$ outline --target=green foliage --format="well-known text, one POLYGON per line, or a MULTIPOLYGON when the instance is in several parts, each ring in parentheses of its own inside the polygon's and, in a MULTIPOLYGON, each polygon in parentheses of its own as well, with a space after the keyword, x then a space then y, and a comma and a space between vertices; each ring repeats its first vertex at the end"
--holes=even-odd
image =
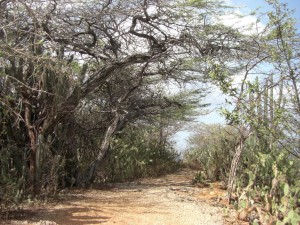
POLYGON ((215 181, 220 180, 226 181, 228 174, 227 174, 230 169, 230 163, 233 155, 233 151, 236 139, 237 132, 234 128, 229 126, 211 125, 203 125, 199 128, 198 128, 190 139, 191 149, 185 153, 185 160, 187 164, 195 168, 200 170, 204 173, 202 176, 207 179, 215 181))
POLYGON ((27 195, 26 190, 27 185, 26 180, 28 176, 28 172, 25 165, 19 162, 24 162, 24 156, 25 152, 20 151, 20 150, 17 146, 9 145, 4 148, 3 146, 0 150, 0 170, 1 168, 0 175, 0 219, 1 217, 1 213, 4 213, 4 210, 8 210, 13 208, 17 206, 24 197, 24 195, 27 195))
POLYGON ((209 76, 213 83, 217 85, 224 94, 230 94, 230 95, 235 92, 235 88, 232 88, 232 82, 233 82, 232 78, 225 67, 217 63, 212 63, 209 74, 209 76))
POLYGON ((166 143, 163 145, 160 144, 159 130, 152 126, 130 126, 125 129, 114 140, 111 146, 110 152, 105 161, 105 164, 101 166, 101 173, 103 173, 102 177, 106 181, 111 181, 116 182, 132 180, 147 176, 157 176, 177 170, 179 166, 179 155, 172 148, 170 144, 166 143))
POLYGON ((258 144, 257 146, 247 144, 245 151, 249 154, 244 156, 244 160, 248 164, 244 164, 240 171, 244 172, 244 176, 239 176, 238 185, 235 193, 239 198, 237 208, 242 209, 253 206, 261 208, 266 214, 264 217, 266 221, 260 221, 265 222, 275 220, 279 224, 297 224, 300 220, 299 203, 300 186, 299 180, 295 179, 300 176, 299 172, 300 166, 299 161, 291 159, 288 155, 283 153, 280 149, 273 149, 272 153, 266 154, 260 152, 258 144), (248 181, 242 180, 244 177, 248 177, 248 181))
MULTIPOLYGON (((221 11, 225 9, 231 8, 230 6, 226 4, 227 3, 222 0, 185 0, 183 4, 192 7, 194 7, 200 9, 208 9, 215 10, 215 12, 214 12, 215 14, 217 10, 221 11)), ((212 11, 211 13, 213 13, 212 11)))
POLYGON ((207 183, 207 178, 203 171, 198 171, 195 175, 193 180, 192 182, 196 184, 199 184, 203 186, 209 186, 208 181, 207 183))
POLYGON ((250 70, 251 64, 244 64, 244 74, 239 85, 235 85, 232 80, 238 71, 229 71, 221 64, 210 63, 210 78, 214 84, 218 86, 223 93, 230 97, 230 104, 235 106, 233 110, 224 109, 220 110, 228 122, 247 131, 243 141, 243 150, 239 161, 233 161, 232 165, 238 165, 236 173, 231 173, 235 180, 235 196, 239 199, 234 205, 243 212, 251 209, 257 212, 261 224, 299 224, 300 220, 299 195, 300 159, 299 150, 299 109, 300 105, 298 85, 300 76, 294 72, 299 66, 299 38, 295 31, 295 21, 291 17, 291 11, 287 9, 286 4, 282 4, 278 1, 267 1, 274 9, 268 13, 269 21, 264 34, 256 40, 262 45, 257 52, 263 51, 267 58, 256 61, 250 70), (259 77, 252 76, 252 72, 256 74, 258 69, 259 77))

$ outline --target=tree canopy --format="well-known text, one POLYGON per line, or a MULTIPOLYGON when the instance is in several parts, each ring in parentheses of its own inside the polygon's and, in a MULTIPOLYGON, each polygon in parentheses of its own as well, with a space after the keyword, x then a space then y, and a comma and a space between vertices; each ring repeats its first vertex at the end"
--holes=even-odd
POLYGON ((190 108, 186 104, 193 103, 188 100, 186 95, 170 96, 166 90, 171 85, 181 85, 193 82, 203 82, 207 70, 203 66, 208 56, 220 59, 226 57, 235 58, 240 50, 236 40, 240 38, 234 30, 215 24, 214 18, 219 10, 219 3, 159 1, 68 1, 60 2, 50 1, 1 1, 1 43, 0 47, 1 61, 1 106, 2 130, 1 137, 3 152, 14 147, 26 165, 29 165, 31 189, 35 191, 45 157, 49 153, 55 158, 76 151, 81 144, 87 144, 89 140, 79 141, 82 136, 90 135, 92 130, 97 130, 93 134, 100 142, 87 174, 83 182, 91 182, 94 178, 98 166, 108 150, 114 134, 125 127, 130 122, 147 119, 156 115, 169 112, 171 108, 181 110, 190 108))
MULTIPOLYGON (((125 157, 128 151, 137 148, 128 143, 133 134, 140 138, 153 132, 153 137, 132 141, 141 148, 150 149, 159 155, 174 158, 172 153, 165 154, 169 148, 167 141, 168 131, 181 121, 191 120, 197 107, 204 107, 197 99, 205 96, 204 88, 186 89, 181 92, 181 87, 209 82, 218 86, 223 93, 229 96, 229 101, 234 107, 234 111, 222 110, 229 123, 241 130, 235 142, 229 142, 235 149, 229 180, 229 193, 233 187, 233 182, 242 151, 249 141, 262 148, 257 154, 276 154, 284 149, 287 157, 299 158, 299 76, 298 72, 299 58, 299 39, 286 6, 276 1, 268 1, 275 9, 268 14, 269 22, 262 30, 247 33, 225 24, 221 16, 232 13, 232 9, 222 1, 182 0, 175 1, 167 0, 72 0, 66 1, 46 0, 42 1, 30 0, 19 1, 3 0, 0 4, 0 134, 1 176, 0 187, 6 188, 11 184, 14 188, 9 192, 16 196, 22 196, 24 192, 35 194, 50 187, 55 191, 61 185, 88 185, 96 180, 98 170, 111 149, 115 150, 114 155, 125 157), (239 85, 234 82, 237 77, 241 78, 239 85), (150 143, 154 137, 157 145, 150 143)), ((140 153, 136 156, 145 156, 150 163, 151 154, 140 153)), ((220 177, 226 177, 227 162, 220 177)), ((135 159, 135 165, 145 161, 135 159)), ((216 141, 216 149, 223 145, 216 141)), ((213 137, 217 131, 212 127, 213 134, 209 138, 213 137)), ((111 160, 116 163, 125 162, 121 160, 111 160)), ((202 142, 201 149, 207 152, 202 142)), ((219 142, 228 140, 222 137, 219 142)), ((154 157, 158 163, 160 157, 154 157)))

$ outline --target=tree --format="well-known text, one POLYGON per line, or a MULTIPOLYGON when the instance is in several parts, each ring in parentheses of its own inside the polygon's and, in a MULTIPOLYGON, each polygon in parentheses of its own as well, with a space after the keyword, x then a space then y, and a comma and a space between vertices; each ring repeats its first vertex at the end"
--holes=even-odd
MULTIPOLYGON (((93 129, 93 121, 88 121, 89 110, 101 113, 97 122, 101 123, 97 130, 101 141, 94 153, 92 161, 81 182, 93 182, 99 164, 109 149, 110 143, 114 135, 126 126, 129 121, 143 116, 162 113, 167 108, 181 108, 180 103, 155 89, 160 85, 166 88, 173 82, 179 84, 201 81, 203 74, 207 72, 205 64, 207 60, 220 61, 224 58, 232 60, 240 57, 245 50, 241 37, 232 29, 215 24, 214 19, 220 10, 215 10, 222 5, 217 2, 213 4, 209 2, 189 1, 183 3, 170 1, 153 1, 149 0, 139 1, 78 1, 58 2, 53 0, 43 1, 28 0, 19 2, 7 0, 1 2, 1 28, 0 32, 1 78, 0 87, 1 116, 3 120, 1 137, 3 154, 9 152, 11 148, 16 147, 25 167, 29 166, 30 188, 33 194, 39 190, 41 171, 51 171, 51 178, 56 184, 63 173, 62 166, 69 162, 64 156, 74 154, 82 148, 82 144, 91 142, 78 138, 80 133, 88 137, 86 130, 93 129), (48 164, 44 163, 46 156, 52 157, 48 164), (91 125, 83 126, 86 120, 91 125)), ((18 176, 26 178, 25 186, 28 185, 26 169, 18 171, 18 176)), ((18 161, 15 159, 10 167, 14 168, 18 161)))
POLYGON ((256 209, 259 214, 261 222, 266 222, 258 205, 251 205, 251 201, 256 197, 255 191, 265 190, 263 203, 269 217, 269 222, 280 217, 283 223, 294 221, 297 213, 294 209, 295 200, 292 199, 297 196, 299 184, 290 178, 296 176, 299 165, 299 136, 295 132, 298 128, 298 98, 299 74, 295 73, 299 64, 299 36, 296 32, 293 20, 290 16, 290 12, 285 4, 281 4, 277 1, 267 1, 274 9, 268 13, 269 21, 263 32, 249 38, 255 38, 257 44, 251 49, 251 58, 243 63, 241 72, 242 76, 240 84, 234 84, 232 75, 238 75, 219 65, 212 65, 211 77, 224 93, 230 95, 230 102, 235 106, 232 111, 224 109, 223 112, 230 124, 234 124, 241 129, 241 140, 237 146, 235 156, 232 165, 228 185, 229 199, 234 190, 233 185, 240 159, 244 155, 250 152, 256 161, 248 157, 248 164, 244 168, 248 176, 246 193, 240 193, 239 200, 243 205, 247 214, 256 209), (296 187, 290 189, 287 187, 296 187))

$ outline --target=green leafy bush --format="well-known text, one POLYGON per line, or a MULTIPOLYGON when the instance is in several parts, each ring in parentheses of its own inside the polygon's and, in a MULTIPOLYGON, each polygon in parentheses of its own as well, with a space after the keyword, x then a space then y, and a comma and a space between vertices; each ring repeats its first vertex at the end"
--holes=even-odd
POLYGON ((111 145, 110 152, 101 168, 102 180, 98 181, 111 181, 116 182, 132 180, 147 176, 156 176, 176 170, 179 166, 179 154, 173 150, 171 146, 168 142, 164 141, 164 145, 160 144, 158 129, 152 126, 146 126, 142 128, 132 126, 123 130, 121 134, 118 134, 111 145))
POLYGON ((242 164, 240 170, 242 173, 237 181, 237 185, 235 195, 239 197, 236 206, 240 213, 246 211, 244 210, 256 211, 261 223, 284 224, 298 224, 300 220, 300 198, 300 183, 298 177, 300 177, 300 165, 299 161, 281 149, 273 147, 272 151, 261 148, 258 141, 252 140, 256 138, 252 137, 247 140, 243 161, 248 163, 246 164, 242 164), (244 181, 248 178, 248 182, 244 181))

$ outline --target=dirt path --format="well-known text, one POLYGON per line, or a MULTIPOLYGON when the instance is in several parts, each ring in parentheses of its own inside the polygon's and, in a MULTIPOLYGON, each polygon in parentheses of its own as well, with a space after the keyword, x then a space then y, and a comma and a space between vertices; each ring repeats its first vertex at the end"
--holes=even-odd
POLYGON ((223 209, 218 204, 217 198, 224 196, 225 192, 217 188, 200 188, 190 183, 195 173, 189 170, 182 170, 174 174, 168 175, 158 178, 150 178, 135 182, 116 184, 106 186, 106 188, 95 188, 88 190, 73 190, 64 194, 64 199, 55 204, 53 203, 29 209, 13 221, 6 221, 6 224, 25 224, 54 225, 54 224, 67 225, 110 224, 125 225, 199 225, 203 224, 208 225, 214 225, 223 224, 223 209))

